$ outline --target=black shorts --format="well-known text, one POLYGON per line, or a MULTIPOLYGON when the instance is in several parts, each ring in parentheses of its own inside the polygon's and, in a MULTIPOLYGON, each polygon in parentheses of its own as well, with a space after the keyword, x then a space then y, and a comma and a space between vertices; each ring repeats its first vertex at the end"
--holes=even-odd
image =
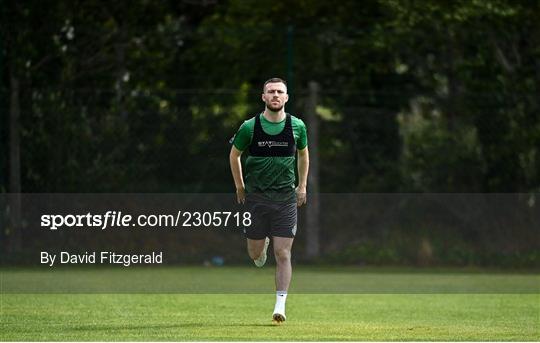
POLYGON ((244 228, 245 236, 250 239, 257 240, 263 239, 266 237, 279 237, 294 238, 297 230, 297 207, 296 202, 279 202, 266 199, 258 195, 248 194, 245 202, 247 210, 251 213, 252 222, 250 226, 244 228))

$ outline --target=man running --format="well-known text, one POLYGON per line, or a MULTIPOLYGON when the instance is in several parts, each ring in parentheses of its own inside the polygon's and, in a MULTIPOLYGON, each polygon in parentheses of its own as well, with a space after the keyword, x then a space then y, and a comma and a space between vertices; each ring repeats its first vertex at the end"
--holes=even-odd
POLYGON ((257 267, 262 267, 266 262, 268 245, 272 236, 274 253, 276 261, 276 302, 272 319, 279 323, 285 321, 285 304, 292 273, 291 260, 291 250, 297 227, 297 207, 306 203, 306 191, 309 162, 306 127, 302 120, 285 112, 284 108, 288 98, 286 82, 279 78, 271 78, 263 84, 262 100, 265 104, 265 110, 261 113, 243 123, 232 140, 233 145, 229 156, 231 169, 235 184, 238 203, 245 203, 252 216, 252 225, 245 228, 248 253, 257 267), (247 148, 250 153, 245 162, 245 184, 242 172, 241 155, 247 148), (298 151, 298 186, 295 190, 295 157, 298 151))

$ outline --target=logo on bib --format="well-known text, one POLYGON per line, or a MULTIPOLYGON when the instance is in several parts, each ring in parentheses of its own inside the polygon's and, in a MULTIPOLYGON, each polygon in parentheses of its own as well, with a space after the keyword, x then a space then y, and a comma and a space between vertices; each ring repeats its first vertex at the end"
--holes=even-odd
POLYGON ((287 142, 266 141, 265 141, 259 141, 258 144, 259 147, 265 147, 265 146, 270 148, 273 147, 288 147, 289 143, 287 142))

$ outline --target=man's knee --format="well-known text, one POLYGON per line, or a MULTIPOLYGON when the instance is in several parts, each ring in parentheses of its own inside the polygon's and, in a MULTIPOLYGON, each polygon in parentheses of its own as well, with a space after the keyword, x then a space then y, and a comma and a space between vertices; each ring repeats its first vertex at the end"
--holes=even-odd
POLYGON ((247 250, 248 254, 251 259, 257 259, 260 255, 261 252, 259 248, 258 250, 258 247, 252 246, 248 246, 247 250))
POLYGON ((264 248, 264 240, 262 244, 261 244, 254 242, 248 243, 247 248, 248 255, 249 255, 251 259, 255 259, 259 258, 264 248))
POLYGON ((284 248, 278 248, 274 250, 275 257, 277 262, 285 262, 290 261, 291 256, 291 252, 290 249, 284 248))
POLYGON ((248 254, 250 258, 255 260, 256 259, 260 257, 262 250, 248 249, 248 254))

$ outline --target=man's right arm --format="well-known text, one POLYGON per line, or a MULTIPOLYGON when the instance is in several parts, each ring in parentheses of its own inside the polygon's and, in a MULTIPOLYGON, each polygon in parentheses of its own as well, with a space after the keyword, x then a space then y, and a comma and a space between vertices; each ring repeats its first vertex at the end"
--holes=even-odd
POLYGON ((241 159, 242 151, 238 149, 233 145, 231 149, 229 158, 231 170, 235 185, 236 189, 237 201, 239 203, 245 203, 245 187, 243 179, 242 172, 241 159))
POLYGON ((232 146, 229 157, 231 170, 235 184, 238 203, 245 203, 245 186, 242 174, 241 158, 242 152, 246 150, 251 142, 254 125, 254 119, 243 122, 238 131, 232 140, 232 146))

